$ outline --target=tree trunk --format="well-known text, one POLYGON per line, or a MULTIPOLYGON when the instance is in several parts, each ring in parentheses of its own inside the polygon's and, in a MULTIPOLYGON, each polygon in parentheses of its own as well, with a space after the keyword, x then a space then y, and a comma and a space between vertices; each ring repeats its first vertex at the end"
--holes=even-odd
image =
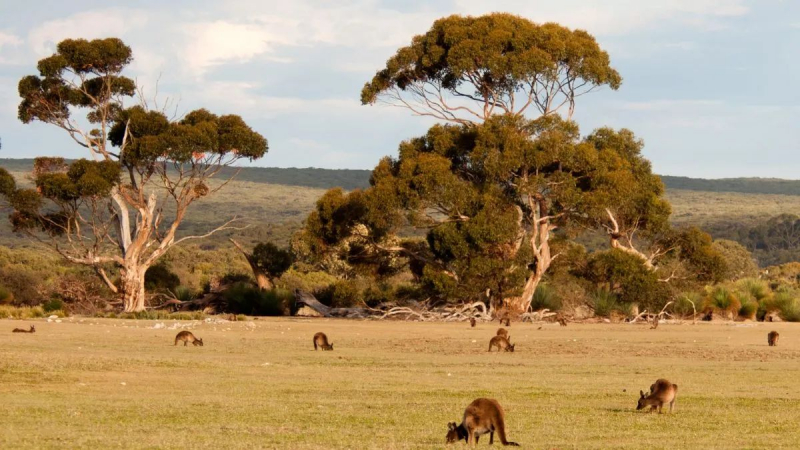
POLYGON ((255 276, 258 287, 262 290, 270 290, 274 287, 268 276, 262 271, 251 265, 255 276))
POLYGON ((123 308, 124 312, 140 312, 145 310, 145 302, 146 298, 145 289, 145 276, 146 268, 140 268, 137 264, 122 271, 121 290, 123 302, 123 308))
POLYGON ((235 247, 239 250, 246 259, 252 270, 258 286, 260 290, 272 290, 273 285, 267 273, 260 269, 250 253, 249 253, 237 242, 233 238, 229 238, 229 241, 233 243, 235 247))

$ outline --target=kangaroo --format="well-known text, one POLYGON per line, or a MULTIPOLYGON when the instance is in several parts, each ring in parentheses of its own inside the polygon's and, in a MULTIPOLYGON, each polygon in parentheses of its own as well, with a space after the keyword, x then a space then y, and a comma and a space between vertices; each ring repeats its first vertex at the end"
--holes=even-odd
POLYGON ((446 436, 446 443, 449 444, 463 439, 471 446, 478 443, 479 436, 488 433, 490 436, 489 445, 493 444, 494 433, 497 432, 500 442, 505 446, 520 446, 514 442, 507 441, 505 432, 504 413, 502 407, 495 399, 479 398, 475 400, 465 409, 462 423, 458 426, 455 421, 448 423, 448 432, 446 436))
POLYGON ((776 346, 779 338, 779 333, 776 331, 771 331, 768 335, 768 342, 769 346, 776 346))
POLYGON ((497 347, 498 352, 502 350, 509 352, 514 352, 515 344, 511 344, 509 340, 510 336, 503 336, 497 335, 490 340, 489 347, 489 352, 491 352, 493 347, 497 347))
POLYGON ((173 345, 178 345, 178 342, 181 341, 184 343, 184 347, 191 343, 195 346, 203 346, 203 340, 196 337, 191 332, 187 331, 181 331, 176 335, 175 340, 175 344, 173 345))
POLYGON ((332 351, 333 349, 333 344, 328 342, 327 336, 323 332, 319 332, 314 335, 313 340, 314 348, 316 352, 319 345, 324 352, 325 350, 332 351))
POLYGON ((655 316, 653 320, 652 325, 650 329, 657 329, 657 328, 659 324, 659 320, 658 316, 655 316))
MULTIPOLYGON (((504 320, 505 322, 505 326, 510 327, 510 320, 507 316, 504 320)), ((503 320, 501 320, 501 325, 503 324, 503 320)))
POLYGON ((557 320, 560 325, 565 327, 567 326, 567 322, 565 318, 561 317, 560 316, 557 320))
POLYGON ((473 316, 471 319, 470 317, 470 325, 471 327, 475 327, 476 325, 476 320, 473 316))
POLYGON ((508 331, 504 328, 499 328, 497 331, 496 336, 502 336, 508 339, 508 331))
POLYGON ((12 333, 35 333, 35 327, 32 325, 30 325, 30 329, 26 330, 25 329, 17 328, 13 329, 12 333))
POLYGON ((650 388, 650 395, 645 395, 644 391, 640 391, 640 398, 637 405, 637 411, 649 406, 651 407, 651 412, 657 409, 660 414, 664 404, 669 402, 669 413, 673 411, 677 395, 678 386, 665 379, 658 379, 650 388))

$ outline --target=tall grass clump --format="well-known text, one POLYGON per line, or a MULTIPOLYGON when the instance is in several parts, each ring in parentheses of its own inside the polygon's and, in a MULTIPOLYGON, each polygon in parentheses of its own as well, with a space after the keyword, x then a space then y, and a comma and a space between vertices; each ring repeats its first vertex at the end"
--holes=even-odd
POLYGON ((800 322, 800 300, 798 300, 798 293, 795 291, 787 289, 782 289, 775 293, 772 299, 769 303, 768 309, 777 311, 781 318, 786 321, 793 322, 800 322))
POLYGON ((686 317, 694 315, 703 308, 703 299, 701 293, 690 291, 681 294, 677 297, 672 307, 674 313, 680 317, 686 317))
POLYGON ((0 305, 0 319, 27 319, 40 318, 51 315, 55 315, 59 317, 65 317, 66 315, 63 311, 59 310, 46 313, 41 306, 30 307, 22 306, 0 305))
POLYGON ((538 285, 533 297, 530 307, 533 311, 539 311, 545 309, 553 311, 559 311, 562 307, 562 302, 556 291, 552 287, 544 283, 538 285))
POLYGON ((739 311, 740 304, 735 295, 725 286, 714 286, 708 293, 705 302, 705 309, 711 309, 718 313, 720 313, 730 319, 739 311))
POLYGON ((627 316, 631 314, 632 308, 630 304, 619 301, 617 295, 604 288, 599 288, 591 294, 591 298, 592 306, 596 316, 605 317, 610 317, 614 312, 627 316))

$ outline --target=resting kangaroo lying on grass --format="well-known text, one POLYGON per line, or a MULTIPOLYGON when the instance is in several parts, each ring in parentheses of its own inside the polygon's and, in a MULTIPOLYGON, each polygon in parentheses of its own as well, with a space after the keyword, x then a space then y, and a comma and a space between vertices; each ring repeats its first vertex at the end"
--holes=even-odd
POLYGON ((19 328, 16 328, 11 332, 16 333, 35 333, 35 327, 32 325, 30 325, 30 329, 27 330, 19 328))

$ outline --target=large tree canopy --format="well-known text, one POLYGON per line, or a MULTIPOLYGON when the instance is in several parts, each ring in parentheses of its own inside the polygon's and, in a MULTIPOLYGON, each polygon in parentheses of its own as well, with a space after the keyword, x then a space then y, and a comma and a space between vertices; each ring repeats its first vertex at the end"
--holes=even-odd
POLYGON ((539 25, 519 16, 503 13, 496 13, 477 17, 455 15, 437 20, 428 32, 414 37, 410 45, 399 50, 362 90, 361 103, 368 104, 381 99, 394 105, 408 107, 417 114, 463 124, 483 121, 493 114, 511 114, 520 115, 533 111, 540 115, 547 115, 567 107, 567 117, 571 117, 577 97, 604 85, 616 90, 621 85, 621 76, 611 67, 608 54, 600 48, 593 36, 583 30, 572 30, 553 23, 539 25))
MULTIPOLYGON (((223 168, 243 159, 251 160, 262 157, 267 152, 267 141, 236 115, 215 115, 204 109, 192 111, 179 120, 171 120, 163 111, 150 109, 141 97, 139 106, 124 105, 136 94, 135 82, 121 74, 133 58, 131 49, 117 38, 95 40, 69 39, 59 43, 55 54, 38 62, 39 75, 26 76, 19 82, 19 118, 23 123, 42 122, 61 128, 79 145, 87 149, 93 160, 80 159, 67 166, 61 158, 37 158, 33 175, 36 189, 19 190, 7 173, 0 173, 0 190, 14 209, 11 219, 15 228, 48 243, 69 261, 93 267, 113 291, 121 294, 126 311, 139 311, 145 307, 144 277, 146 270, 174 245, 200 236, 177 236, 179 226, 192 202, 220 190, 224 183, 213 185, 208 181, 223 168), (112 280, 105 271, 111 265, 119 270, 119 281, 112 280)), ((227 223, 209 233, 228 228, 227 223)))

